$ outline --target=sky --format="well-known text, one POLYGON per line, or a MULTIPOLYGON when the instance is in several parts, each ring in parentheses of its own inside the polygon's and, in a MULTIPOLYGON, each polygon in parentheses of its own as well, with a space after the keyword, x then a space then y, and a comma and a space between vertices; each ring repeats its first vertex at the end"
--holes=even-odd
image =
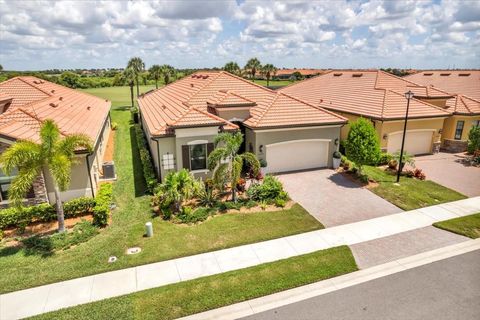
POLYGON ((169 64, 178 68, 193 68, 220 67, 229 61, 235 61, 242 67, 250 57, 256 57, 263 63, 273 63, 276 67, 339 68, 480 68, 480 1, 379 1, 375 0, 361 1, 228 1, 52 1, 0 0, 0 62, 5 70, 30 70, 82 68, 113 68, 124 67, 130 57, 139 56, 145 61, 147 68, 153 64, 169 64))

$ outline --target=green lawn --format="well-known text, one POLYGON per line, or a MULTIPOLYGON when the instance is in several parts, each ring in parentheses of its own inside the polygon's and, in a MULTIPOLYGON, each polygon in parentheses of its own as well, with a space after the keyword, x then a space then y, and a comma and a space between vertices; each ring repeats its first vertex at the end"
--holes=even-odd
MULTIPOLYGON (((286 86, 294 83, 297 81, 287 80, 270 80, 269 82, 269 86, 286 86)), ((254 82, 261 85, 266 86, 267 86, 267 81, 265 80, 255 80, 254 82)))
POLYGON ((464 199, 467 197, 462 194, 431 181, 427 180, 423 181, 417 179, 401 177, 400 185, 395 185, 396 180, 396 176, 386 172, 382 169, 374 167, 365 166, 364 171, 370 178, 376 181, 379 185, 371 189, 371 191, 400 208, 404 210, 411 210, 441 203, 464 199))
POLYGON ((345 246, 341 246, 287 259, 230 272, 161 287, 119 297, 74 307, 38 316, 34 319, 73 319, 77 320, 98 319, 173 319, 266 295, 333 277, 352 272, 357 270, 357 266, 349 248, 345 246))
POLYGON ((470 215, 466 216, 452 219, 435 223, 433 225, 438 228, 448 231, 474 239, 480 238, 480 213, 470 215))
MULTIPOLYGON (((144 195, 145 187, 133 130, 130 122, 130 111, 123 107, 129 103, 107 95, 103 97, 113 99, 112 120, 119 124, 115 139, 116 143, 114 159, 119 180, 114 184, 114 198, 117 208, 113 213, 112 224, 92 239, 65 251, 54 252, 50 255, 41 254, 34 251, 27 251, 20 247, 0 247, 0 269, 2 273, 0 280, 0 293, 8 292, 45 284, 118 269, 210 251, 301 233, 323 228, 321 224, 297 204, 289 210, 243 214, 228 214, 217 216, 201 224, 189 226, 173 224, 151 216, 149 197, 144 195), (154 238, 144 238, 144 223, 152 220, 155 234, 154 238), (125 255, 126 249, 133 246, 141 246, 142 252, 136 255, 125 255), (118 257, 117 262, 110 264, 106 262, 111 254, 118 257)), ((89 92, 101 95, 108 93, 113 95, 118 93, 128 100, 128 87, 90 89, 89 92)))
MULTIPOLYGON (((109 99, 112 103, 112 107, 130 106, 130 89, 127 85, 122 87, 113 87, 97 88, 83 89, 80 91, 84 91, 100 97, 109 99)), ((140 93, 143 93, 155 88, 155 85, 149 85, 145 86, 140 86, 140 93)), ((136 100, 136 87, 134 87, 134 95, 136 100)))

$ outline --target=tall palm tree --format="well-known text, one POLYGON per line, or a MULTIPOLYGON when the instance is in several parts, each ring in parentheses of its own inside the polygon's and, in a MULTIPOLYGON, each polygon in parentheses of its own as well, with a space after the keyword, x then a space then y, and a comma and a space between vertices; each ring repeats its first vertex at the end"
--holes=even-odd
POLYGON ((91 153, 93 148, 88 136, 81 134, 77 134, 69 135, 63 138, 60 137, 60 130, 53 120, 47 120, 41 125, 40 132, 40 143, 25 140, 16 142, 9 147, 0 157, 0 163, 4 171, 8 176, 14 169, 18 169, 18 176, 13 180, 9 189, 9 198, 15 206, 20 206, 27 193, 31 188, 34 181, 41 173, 43 169, 47 169, 50 174, 53 178, 58 225, 58 231, 61 232, 65 231, 63 205, 60 198, 60 192, 67 190, 70 183, 71 176, 71 167, 75 162, 75 150, 84 149, 91 153))
POLYGON ((255 74, 256 76, 257 71, 261 69, 261 65, 260 61, 256 58, 250 58, 252 59, 248 60, 247 64, 246 64, 244 69, 249 70, 249 72, 251 76, 252 81, 256 80, 255 79, 255 74))
POLYGON ((269 86, 269 82, 272 77, 273 76, 275 75, 278 69, 273 65, 271 64, 267 64, 263 66, 261 70, 262 73, 265 77, 267 81, 267 86, 269 86))
POLYGON ((259 161, 253 153, 247 152, 240 154, 238 153, 243 141, 243 136, 240 131, 235 133, 220 133, 215 139, 215 149, 210 154, 208 158, 208 166, 209 170, 213 171, 213 179, 217 184, 229 180, 232 194, 232 200, 236 202, 237 201, 236 192, 236 188, 242 169, 244 163, 247 163, 252 169, 255 175, 259 172, 260 165, 259 161), (227 159, 229 162, 222 161, 227 159))
POLYGON ((131 68, 134 71, 135 75, 136 84, 137 92, 137 98, 139 95, 139 75, 144 71, 145 67, 145 65, 141 58, 137 57, 134 57, 130 59, 127 65, 127 68, 131 68))
POLYGON ((130 87, 131 105, 131 108, 134 109, 134 93, 135 77, 136 77, 135 72, 132 68, 127 68, 123 71, 122 76, 122 78, 125 83, 130 87))
POLYGON ((158 89, 158 81, 162 75, 161 68, 161 66, 156 64, 150 67, 149 72, 150 76, 155 80, 156 89, 158 89))
POLYGON ((161 73, 163 77, 165 85, 169 84, 171 79, 175 77, 176 75, 175 69, 171 66, 166 64, 161 66, 161 73))
POLYGON ((227 63, 226 63, 222 70, 224 70, 228 72, 236 75, 240 75, 240 68, 238 64, 236 62, 232 61, 227 63))

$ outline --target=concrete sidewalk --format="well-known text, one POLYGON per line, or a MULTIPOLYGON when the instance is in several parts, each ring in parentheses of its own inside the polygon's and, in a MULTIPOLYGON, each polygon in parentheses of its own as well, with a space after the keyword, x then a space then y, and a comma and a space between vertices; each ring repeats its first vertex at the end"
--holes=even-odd
POLYGON ((400 213, 297 235, 181 258, 66 281, 0 295, 0 319, 16 319, 72 306, 122 295, 142 290, 252 266, 341 245, 351 245, 429 226, 435 222, 480 212, 480 196, 458 201, 400 213))

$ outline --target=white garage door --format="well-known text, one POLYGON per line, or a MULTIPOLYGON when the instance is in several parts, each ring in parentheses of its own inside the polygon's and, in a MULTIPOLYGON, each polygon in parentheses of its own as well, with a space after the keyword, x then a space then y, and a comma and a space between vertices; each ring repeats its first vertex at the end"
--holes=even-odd
MULTIPOLYGON (((425 154, 431 153, 432 144, 432 140, 433 130, 425 131, 407 131, 404 148, 408 154, 412 155, 425 154)), ((401 147, 403 131, 395 133, 389 134, 388 138, 388 142, 387 149, 388 153, 394 153, 400 151, 401 147)))
POLYGON ((267 171, 274 173, 299 170, 315 168, 326 167, 328 163, 329 145, 329 140, 310 139, 308 140, 296 140, 267 145, 266 150, 267 171))

